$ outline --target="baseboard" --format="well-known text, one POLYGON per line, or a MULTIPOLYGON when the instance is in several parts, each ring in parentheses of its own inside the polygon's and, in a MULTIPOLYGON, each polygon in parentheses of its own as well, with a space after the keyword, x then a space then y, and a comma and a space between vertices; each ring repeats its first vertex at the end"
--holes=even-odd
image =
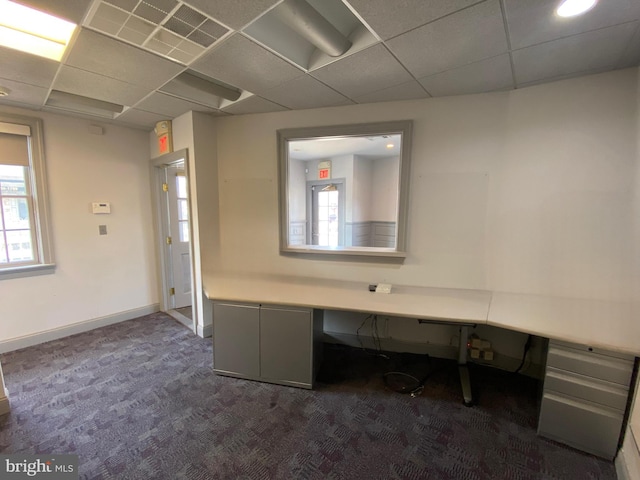
POLYGON ((179 312, 175 310, 170 310, 166 312, 168 314, 177 321, 193 331, 193 321, 189 318, 183 315, 179 312))
POLYGON ((208 325, 204 326, 199 324, 197 326, 197 335, 201 337, 202 338, 207 338, 212 336, 213 330, 213 325, 208 325))
POLYGON ((640 480, 640 451, 630 428, 627 428, 622 448, 619 451, 615 461, 616 473, 618 480, 640 480))
POLYGON ((0 341, 0 353, 4 353, 36 345, 61 338, 117 323, 129 320, 154 313, 159 312, 159 303, 146 306, 98 318, 87 320, 62 327, 8 340, 0 341))
POLYGON ((5 389, 4 396, 5 397, 0 397, 0 416, 4 415, 10 412, 10 404, 8 396, 8 394, 5 389))

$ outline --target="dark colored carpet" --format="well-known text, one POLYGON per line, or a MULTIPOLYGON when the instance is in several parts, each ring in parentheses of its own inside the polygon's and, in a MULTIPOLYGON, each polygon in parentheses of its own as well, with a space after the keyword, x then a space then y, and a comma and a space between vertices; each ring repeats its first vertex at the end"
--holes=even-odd
POLYGON ((165 314, 156 314, 3 355, 1 359, 13 411, 0 420, 0 453, 71 453, 79 455, 80 477, 90 479, 438 479, 615 479, 614 464, 535 436, 538 383, 528 378, 480 367, 471 371, 479 405, 469 408, 462 405, 455 365, 441 361, 412 363, 411 357, 399 355, 388 362, 358 350, 325 346, 325 362, 317 389, 311 391, 222 377, 212 374, 212 339, 201 339, 165 314), (416 398, 389 390, 382 381, 382 373, 391 369, 406 369, 417 376, 435 368, 422 395, 416 398))

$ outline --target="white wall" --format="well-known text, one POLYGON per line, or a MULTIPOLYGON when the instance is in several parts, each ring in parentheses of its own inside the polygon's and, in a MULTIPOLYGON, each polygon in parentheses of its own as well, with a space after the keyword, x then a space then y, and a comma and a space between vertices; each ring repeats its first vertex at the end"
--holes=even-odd
POLYGON ((606 299, 632 296, 630 197, 636 157, 636 68, 500 93, 232 117, 216 119, 220 186, 233 184, 235 188, 221 188, 220 206, 221 268, 226 271, 278 273, 369 282, 386 281, 399 284, 485 289, 606 299), (284 257, 278 253, 278 217, 276 130, 282 128, 371 121, 414 119, 408 230, 408 257, 402 265, 284 257))
POLYGON ((33 277, 1 280, 2 301, 0 305, 0 342, 58 329, 64 329, 79 322, 105 318, 157 307, 158 298, 155 280, 156 264, 154 255, 149 170, 148 134, 142 131, 104 124, 104 135, 89 134, 88 126, 95 122, 58 115, 3 107, 3 112, 43 118, 44 127, 44 148, 48 177, 48 185, 56 269, 55 274, 33 277), (112 213, 108 215, 91 214, 91 202, 111 202, 112 213), (107 225, 108 235, 100 236, 97 230, 100 224, 107 225))

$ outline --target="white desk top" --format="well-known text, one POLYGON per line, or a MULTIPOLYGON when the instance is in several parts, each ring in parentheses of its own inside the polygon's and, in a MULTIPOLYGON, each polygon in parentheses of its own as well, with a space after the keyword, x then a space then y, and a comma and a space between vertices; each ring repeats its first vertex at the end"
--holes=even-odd
POLYGON ((640 356, 640 304, 629 302, 618 302, 583 299, 577 299, 497 292, 493 292, 487 324, 541 336, 640 356))
POLYGON ((469 323, 494 326, 541 336, 640 356, 640 303, 612 302, 473 290, 401 286, 394 285, 391 294, 370 293, 366 283, 273 275, 204 275, 205 295, 213 300, 288 305, 315 308, 376 313, 382 315, 438 320, 454 323, 469 323))
POLYGON ((491 298, 490 291, 399 286, 394 285, 390 294, 370 292, 366 283, 316 279, 301 277, 271 276, 210 276, 204 275, 205 294, 210 299, 230 301, 277 304, 326 309, 368 312, 383 315, 440 320, 451 322, 485 324, 491 298))

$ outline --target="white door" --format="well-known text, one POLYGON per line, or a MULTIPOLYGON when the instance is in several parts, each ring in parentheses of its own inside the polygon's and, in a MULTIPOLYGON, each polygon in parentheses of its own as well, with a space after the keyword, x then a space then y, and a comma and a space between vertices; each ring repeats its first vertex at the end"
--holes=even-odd
POLYGON ((184 168, 184 162, 178 162, 165 168, 166 175, 165 180, 167 186, 168 226, 167 244, 169 248, 172 282, 172 305, 174 309, 181 308, 191 305, 191 263, 189 245, 190 231, 188 193, 187 179, 184 168))

